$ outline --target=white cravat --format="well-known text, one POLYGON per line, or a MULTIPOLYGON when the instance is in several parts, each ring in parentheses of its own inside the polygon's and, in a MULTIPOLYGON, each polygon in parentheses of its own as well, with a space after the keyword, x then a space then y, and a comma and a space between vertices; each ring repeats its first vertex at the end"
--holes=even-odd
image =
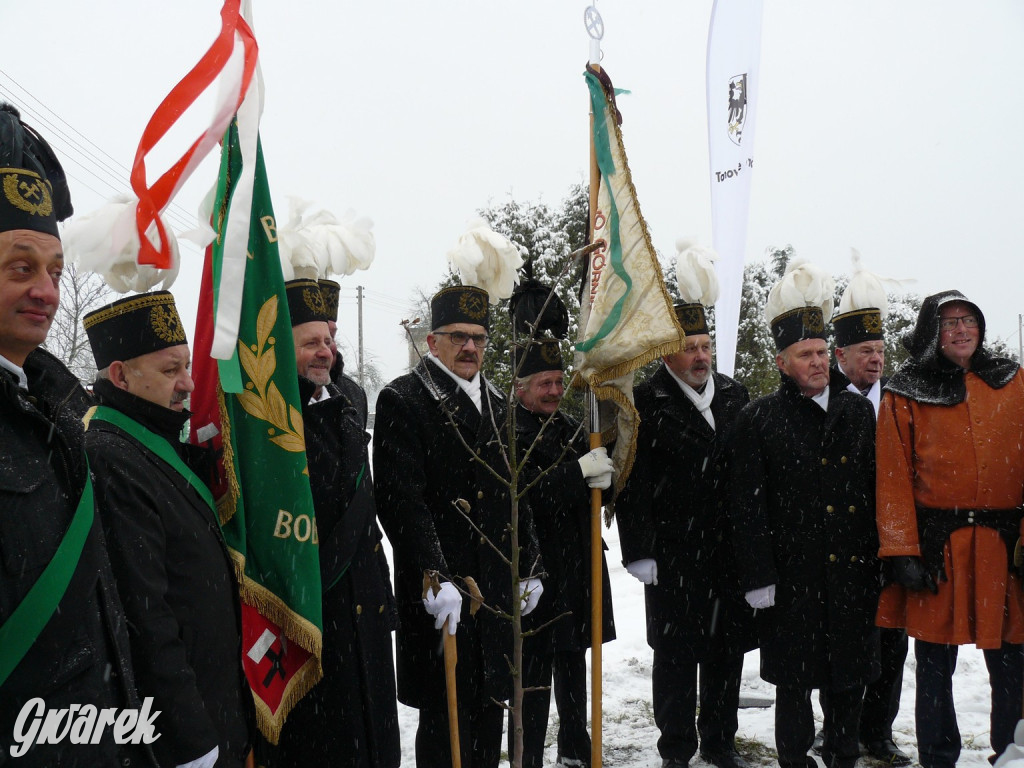
POLYGON ((481 383, 479 370, 470 381, 458 376, 446 366, 432 353, 428 351, 426 357, 437 367, 450 377, 470 398, 476 407, 478 411, 482 413, 481 392, 481 383))
POLYGON ((823 410, 827 412, 829 400, 829 388, 827 385, 819 395, 813 396, 811 398, 814 402, 820 406, 823 410))
POLYGON ((27 375, 25 373, 24 369, 16 365, 0 354, 0 367, 2 367, 13 373, 18 379, 19 386, 27 391, 28 387, 27 375))
POLYGON ((715 392, 714 378, 710 374, 703 391, 699 392, 685 382, 670 368, 666 365, 666 369, 680 387, 685 396, 691 401, 710 426, 715 429, 715 422, 711 407, 715 392))

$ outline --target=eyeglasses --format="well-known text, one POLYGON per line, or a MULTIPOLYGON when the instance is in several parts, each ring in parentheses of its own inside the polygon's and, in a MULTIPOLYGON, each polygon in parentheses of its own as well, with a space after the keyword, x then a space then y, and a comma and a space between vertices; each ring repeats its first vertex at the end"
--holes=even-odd
POLYGON ((945 318, 940 320, 940 326, 943 331, 950 331, 954 330, 959 322, 962 322, 965 328, 974 328, 978 327, 978 318, 973 315, 960 316, 945 318))
POLYGON ((464 347, 468 341, 472 340, 477 348, 483 348, 487 346, 489 339, 488 334, 470 334, 463 332, 447 332, 435 331, 433 335, 445 335, 449 336, 451 343, 457 347, 464 347))

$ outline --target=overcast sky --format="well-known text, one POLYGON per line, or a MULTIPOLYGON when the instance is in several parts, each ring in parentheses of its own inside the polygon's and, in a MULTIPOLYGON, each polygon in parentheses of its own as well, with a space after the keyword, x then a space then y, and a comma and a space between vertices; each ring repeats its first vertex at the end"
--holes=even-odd
MULTIPOLYGON (((406 359, 399 321, 417 288, 430 292, 445 272, 445 256, 477 208, 512 198, 559 203, 571 185, 587 178, 588 94, 581 74, 588 54, 582 2, 539 0, 499 3, 482 0, 400 0, 369 3, 254 0, 255 27, 267 89, 262 139, 278 221, 288 220, 287 195, 303 196, 340 215, 350 208, 374 219, 378 256, 370 269, 344 279, 341 333, 352 349, 356 343, 355 286, 366 286, 364 344, 389 379, 402 372, 406 359)), ((836 4, 811 0, 767 0, 764 9, 760 91, 747 261, 760 260, 768 246, 786 244, 838 275, 849 271, 849 247, 859 248, 869 269, 890 277, 917 279, 911 289, 923 294, 957 287, 983 307, 990 331, 1016 349, 1018 313, 1024 312, 1020 274, 1024 158, 1018 137, 1024 123, 1024 4, 1016 0, 864 0, 836 4)), ((206 50, 220 26, 218 0, 96 0, 3 4, 0 16, 6 39, 0 65, 0 98, 13 98, 65 159, 77 212, 94 210, 113 190, 100 176, 124 189, 142 130, 160 100, 206 50), (83 148, 102 158, 115 175, 78 162, 83 148)), ((625 145, 641 206, 657 248, 670 257, 679 235, 711 242, 704 71, 711 0, 598 0, 606 27, 603 63, 617 86, 633 92, 620 98, 625 145)), ((201 256, 187 249, 182 274, 174 287, 188 328, 193 326, 201 256)), ((174 211, 193 214, 217 171, 209 161, 178 198, 174 211)), ((171 142, 180 153, 210 115, 203 108, 171 142)))

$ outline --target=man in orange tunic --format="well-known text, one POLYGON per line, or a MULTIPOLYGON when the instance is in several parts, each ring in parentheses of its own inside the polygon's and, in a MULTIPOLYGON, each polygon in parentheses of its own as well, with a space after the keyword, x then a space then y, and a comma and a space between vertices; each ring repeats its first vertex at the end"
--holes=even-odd
POLYGON ((994 356, 982 347, 986 322, 979 308, 955 290, 926 297, 914 329, 903 341, 912 356, 887 383, 877 422, 877 515, 881 557, 890 558, 896 580, 882 594, 876 620, 881 627, 905 627, 914 640, 917 663, 916 722, 920 764, 926 768, 953 768, 962 749, 951 693, 958 646, 972 643, 984 651, 992 692, 990 745, 998 756, 1011 741, 1022 701, 1022 642, 1024 638, 1024 602, 1012 552, 1020 534, 1024 485, 1024 376, 1016 362, 994 356))

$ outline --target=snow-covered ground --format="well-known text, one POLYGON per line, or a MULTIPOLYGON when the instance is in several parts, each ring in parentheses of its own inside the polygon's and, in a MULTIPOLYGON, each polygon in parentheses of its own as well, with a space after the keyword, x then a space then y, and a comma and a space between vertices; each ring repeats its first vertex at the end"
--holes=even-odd
MULTIPOLYGON (((646 643, 643 587, 625 571, 621 564, 617 529, 614 525, 603 533, 609 546, 608 556, 618 639, 603 646, 603 764, 620 768, 660 768, 661 762, 656 746, 658 732, 653 719, 650 681, 652 653, 646 643)), ((987 758, 990 753, 988 732, 989 706, 987 672, 982 653, 972 646, 961 648, 954 683, 956 708, 964 746, 959 764, 965 768, 988 768, 987 758)), ((776 765, 774 758, 774 708, 739 710, 739 728, 740 750, 753 765, 776 765), (757 742, 761 747, 753 747, 748 742, 757 742)), ((901 710, 895 724, 895 740, 904 750, 916 758, 916 740, 914 734, 914 698, 915 686, 913 642, 906 666, 901 710)), ((758 654, 754 651, 746 655, 741 693, 774 699, 774 687, 760 679, 758 654)), ((399 705, 402 734, 403 765, 414 766, 414 739, 418 712, 399 705)), ((556 757, 555 738, 557 716, 553 700, 544 765, 553 765, 556 757)), ((863 759, 859 763, 866 768, 876 762, 863 759)), ((820 724, 820 712, 814 695, 816 718, 820 724)), ((705 765, 696 756, 691 764, 698 767, 705 765)))

